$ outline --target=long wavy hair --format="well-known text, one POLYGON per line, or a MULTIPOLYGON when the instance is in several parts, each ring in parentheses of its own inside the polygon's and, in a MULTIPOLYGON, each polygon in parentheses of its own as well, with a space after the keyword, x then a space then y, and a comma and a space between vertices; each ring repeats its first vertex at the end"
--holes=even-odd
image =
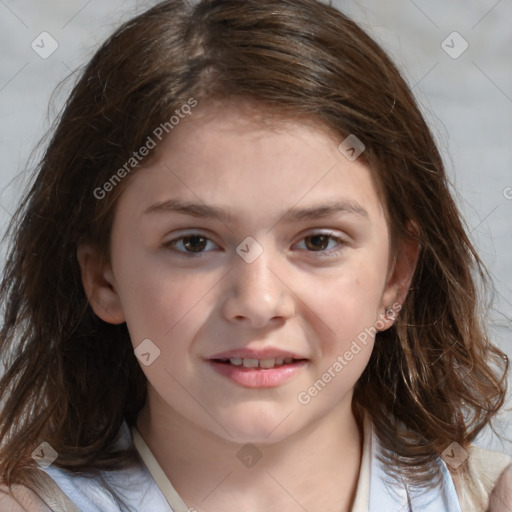
MULTIPOLYGON (((53 135, 27 193, 8 229, 9 252, 0 291, 4 312, 0 344, 6 370, 0 382, 0 478, 6 482, 23 482, 24 470, 35 465, 30 454, 41 441, 46 441, 60 454, 54 465, 79 473, 118 467, 130 459, 130 453, 112 449, 123 422, 133 425, 146 397, 146 380, 134 354, 126 325, 109 325, 98 318, 91 309, 82 286, 76 246, 85 241, 96 245, 108 261, 110 232, 117 201, 129 179, 129 175, 101 198, 97 192, 171 116, 193 97, 198 103, 236 97, 248 99, 278 116, 316 119, 343 138, 353 133, 366 145, 364 156, 389 214, 389 225, 395 240, 414 236, 422 248, 412 287, 393 327, 378 334, 370 361, 357 383, 353 399, 355 412, 367 411, 393 466, 400 467, 411 479, 425 482, 426 476, 416 468, 432 466, 431 462, 452 442, 467 446, 498 411, 504 400, 508 359, 486 336, 480 286, 487 274, 469 238, 449 188, 443 163, 431 133, 406 82, 383 50, 356 24, 332 6, 312 0, 203 0, 197 3, 167 0, 121 26, 102 46, 82 72, 54 127, 53 135), (419 230, 413 235, 408 228, 412 219, 419 230)), ((131 172, 145 172, 137 166, 131 172)))

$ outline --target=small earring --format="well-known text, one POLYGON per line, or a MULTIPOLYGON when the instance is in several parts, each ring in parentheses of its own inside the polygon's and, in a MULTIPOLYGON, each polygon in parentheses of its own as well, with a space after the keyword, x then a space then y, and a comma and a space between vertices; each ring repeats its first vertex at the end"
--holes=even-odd
POLYGON ((386 308, 385 312, 385 316, 391 318, 395 319, 393 318, 396 316, 395 311, 391 308, 386 308))

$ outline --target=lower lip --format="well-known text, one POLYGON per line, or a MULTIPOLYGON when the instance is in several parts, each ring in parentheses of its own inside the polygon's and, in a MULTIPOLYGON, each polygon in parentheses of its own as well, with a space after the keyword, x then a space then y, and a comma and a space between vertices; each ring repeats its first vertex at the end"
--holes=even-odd
POLYGON ((243 366, 237 366, 227 363, 222 363, 211 360, 209 362, 214 370, 238 384, 245 387, 252 388, 269 388, 278 386, 284 383, 290 379, 300 371, 307 361, 303 360, 288 364, 284 364, 280 366, 269 369, 255 368, 247 368, 243 366))

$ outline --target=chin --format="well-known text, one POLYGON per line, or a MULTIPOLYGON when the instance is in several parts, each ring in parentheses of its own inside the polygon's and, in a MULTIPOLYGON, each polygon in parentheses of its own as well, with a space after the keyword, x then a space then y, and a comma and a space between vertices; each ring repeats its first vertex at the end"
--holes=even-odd
POLYGON ((257 444, 270 444, 282 441, 294 433, 297 428, 297 421, 287 421, 291 418, 286 418, 290 411, 283 415, 283 409, 274 412, 258 410, 255 408, 250 411, 245 410, 232 415, 221 422, 229 433, 222 431, 222 437, 229 441, 242 444, 250 443, 257 444), (293 432, 289 429, 293 426, 293 432))

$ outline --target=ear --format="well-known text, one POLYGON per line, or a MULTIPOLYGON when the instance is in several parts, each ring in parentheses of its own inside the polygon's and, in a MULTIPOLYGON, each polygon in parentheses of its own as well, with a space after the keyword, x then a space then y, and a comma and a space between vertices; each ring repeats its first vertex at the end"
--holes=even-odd
POLYGON ((385 289, 382 298, 381 306, 380 323, 385 326, 379 331, 385 330, 392 326, 408 294, 417 264, 421 248, 417 238, 419 231, 417 224, 411 220, 406 228, 412 236, 403 239, 399 242, 395 252, 395 256, 390 262, 385 289))
POLYGON ((125 321, 125 317, 118 294, 116 289, 114 276, 110 266, 104 264, 97 248, 89 244, 79 244, 77 251, 77 258, 81 268, 82 281, 86 295, 93 310, 103 321, 113 324, 120 324, 125 321))

